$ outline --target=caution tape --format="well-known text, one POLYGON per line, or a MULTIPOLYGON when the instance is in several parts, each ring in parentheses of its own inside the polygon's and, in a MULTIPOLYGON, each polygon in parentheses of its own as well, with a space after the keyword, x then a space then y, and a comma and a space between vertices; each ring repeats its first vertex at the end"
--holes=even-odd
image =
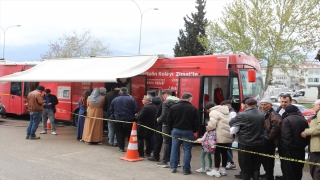
MULTIPOLYGON (((290 158, 284 157, 277 155, 271 155, 263 153, 256 152, 252 151, 244 150, 236 148, 229 147, 217 145, 214 146, 218 147, 225 148, 242 152, 244 152, 258 155, 272 158, 277 159, 287 160, 287 161, 303 163, 303 164, 307 164, 311 165, 320 166, 320 163, 311 162, 307 161, 290 158)), ((162 132, 154 129, 147 126, 143 125, 137 123, 137 125, 161 134, 169 137, 177 139, 183 141, 197 144, 201 144, 201 142, 199 142, 182 138, 173 136, 162 132)), ((109 121, 112 122, 130 123, 134 123, 125 121, 116 120, 101 118, 87 116, 74 113, 70 112, 72 114, 80 116, 85 117, 96 119, 109 121)))

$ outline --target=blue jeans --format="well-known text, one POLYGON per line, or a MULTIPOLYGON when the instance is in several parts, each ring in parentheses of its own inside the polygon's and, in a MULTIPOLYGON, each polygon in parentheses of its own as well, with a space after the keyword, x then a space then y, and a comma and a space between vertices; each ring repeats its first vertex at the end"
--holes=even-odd
POLYGON ((112 145, 117 145, 117 140, 114 127, 114 122, 110 122, 109 120, 108 125, 108 136, 109 140, 108 143, 112 145))
POLYGON ((55 127, 55 114, 54 114, 52 109, 44 109, 44 111, 42 113, 42 128, 45 132, 47 130, 46 128, 47 120, 49 117, 50 121, 51 127, 52 132, 56 130, 55 127))
MULTIPOLYGON (((193 143, 192 142, 188 142, 176 139, 177 138, 172 138, 172 146, 170 158, 170 165, 172 169, 176 169, 178 165, 179 157, 179 153, 180 145, 182 144, 184 152, 183 167, 183 172, 188 172, 192 169, 191 168, 190 164, 192 156, 191 152, 193 143)), ((172 132, 172 136, 174 137, 181 138, 193 141, 194 137, 193 131, 191 130, 185 130, 181 129, 173 128, 172 132)))
MULTIPOLYGON (((233 151, 231 149, 227 149, 227 152, 228 158, 227 162, 231 162, 229 163, 234 164, 233 157, 233 151)), ((229 147, 232 147, 232 143, 230 143, 229 147)))
POLYGON ((28 113, 30 114, 30 121, 26 132, 26 136, 30 137, 34 137, 36 136, 35 133, 39 125, 41 118, 42 112, 32 112, 28 113))

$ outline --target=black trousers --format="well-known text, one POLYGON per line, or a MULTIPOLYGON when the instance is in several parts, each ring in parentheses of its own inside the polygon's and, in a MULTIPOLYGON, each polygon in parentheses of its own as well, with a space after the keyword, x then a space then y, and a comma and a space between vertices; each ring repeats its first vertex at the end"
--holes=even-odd
MULTIPOLYGON (((240 162, 239 163, 241 169, 242 177, 243 175, 243 180, 250 180, 251 176, 252 176, 255 174, 259 174, 261 163, 261 157, 260 155, 244 152, 240 152, 239 150, 239 154, 238 152, 240 162)), ((262 153, 263 146, 247 146, 239 143, 238 146, 239 149, 244 150, 256 152, 262 153)))
MULTIPOLYGON (((227 148, 220 147, 216 147, 214 155, 214 158, 215 168, 219 168, 220 166, 221 160, 222 158, 222 167, 226 167, 227 162, 228 158, 227 152, 227 148)), ((227 147, 229 147, 229 144, 227 143, 217 143, 217 145, 227 147)))
MULTIPOLYGON (((270 179, 274 180, 274 171, 275 159, 273 158, 262 156, 261 159, 262 164, 264 169, 266 173, 265 177, 269 180, 270 179)), ((271 141, 265 140, 264 145, 264 147, 262 153, 271 155, 275 155, 275 146, 273 142, 271 141)))
MULTIPOLYGON (((310 171, 311 177, 315 180, 319 180, 320 178, 320 166, 310 165, 310 171)), ((320 162, 320 152, 311 152, 310 155, 310 162, 320 162)))
MULTIPOLYGON (((166 162, 170 162, 170 158, 172 143, 172 138, 168 136, 164 135, 162 135, 163 137, 163 160, 161 161, 166 162)), ((166 134, 171 135, 171 131, 169 127, 170 126, 164 125, 162 127, 162 132, 166 134)))
MULTIPOLYGON (((163 138, 162 134, 156 132, 155 145, 153 155, 154 158, 158 160, 160 159, 160 154, 163 142, 163 138)), ((162 132, 162 124, 158 125, 157 124, 156 130, 162 132)))
POLYGON ((127 137, 129 142, 132 128, 132 123, 127 123, 115 122, 114 125, 117 141, 117 143, 120 149, 124 149, 125 145, 125 138, 127 137))
MULTIPOLYGON (((302 163, 289 161, 285 160, 281 160, 281 168, 283 175, 283 180, 300 180, 302 179, 303 171, 304 164, 302 163)), ((304 160, 305 156, 305 150, 303 149, 290 149, 290 150, 282 148, 280 156, 294 159, 303 160, 304 160)))
POLYGON ((153 137, 144 138, 146 137, 139 137, 138 135, 138 152, 140 156, 144 156, 144 143, 146 146, 146 154, 149 155, 150 155, 152 150, 151 147, 151 138, 153 137))

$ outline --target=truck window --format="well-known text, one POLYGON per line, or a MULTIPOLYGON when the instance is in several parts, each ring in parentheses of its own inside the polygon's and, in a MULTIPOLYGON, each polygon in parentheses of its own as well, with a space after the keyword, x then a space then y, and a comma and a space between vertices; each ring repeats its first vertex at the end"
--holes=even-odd
POLYGON ((10 94, 18 96, 21 96, 22 94, 21 89, 22 83, 20 82, 11 82, 10 94))
POLYGON ((27 97, 29 93, 37 88, 39 84, 38 82, 25 82, 24 85, 24 97, 27 97))

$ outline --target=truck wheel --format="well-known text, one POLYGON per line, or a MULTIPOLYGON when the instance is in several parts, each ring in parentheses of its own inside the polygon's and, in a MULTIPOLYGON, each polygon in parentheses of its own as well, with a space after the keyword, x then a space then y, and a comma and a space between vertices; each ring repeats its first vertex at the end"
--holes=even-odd
POLYGON ((73 115, 73 123, 75 127, 77 127, 78 121, 78 115, 75 115, 79 112, 75 112, 73 113, 77 113, 73 115))
POLYGON ((297 101, 296 100, 292 100, 292 102, 293 104, 297 104, 297 101))

